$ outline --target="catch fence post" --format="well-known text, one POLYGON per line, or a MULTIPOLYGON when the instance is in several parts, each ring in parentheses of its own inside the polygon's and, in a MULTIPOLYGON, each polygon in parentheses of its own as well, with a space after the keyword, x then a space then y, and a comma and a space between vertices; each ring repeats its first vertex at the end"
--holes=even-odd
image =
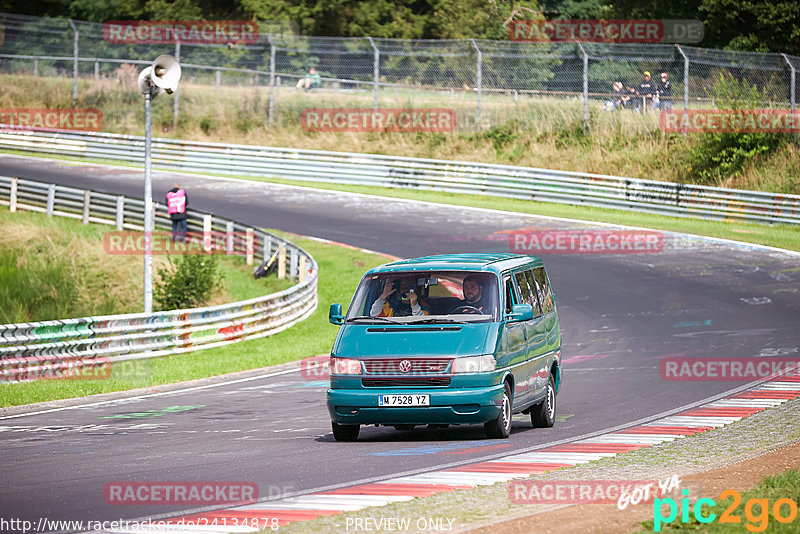
POLYGON ((477 98, 476 121, 476 125, 480 127, 482 108, 482 52, 474 39, 470 39, 477 53, 477 98))

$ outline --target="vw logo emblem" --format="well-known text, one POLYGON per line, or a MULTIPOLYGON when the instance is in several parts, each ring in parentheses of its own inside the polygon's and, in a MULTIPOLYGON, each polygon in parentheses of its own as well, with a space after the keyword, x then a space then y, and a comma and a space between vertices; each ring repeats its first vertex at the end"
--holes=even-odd
POLYGON ((407 373, 411 371, 412 367, 411 361, 407 360, 403 360, 399 363, 398 367, 399 371, 403 373, 407 373))

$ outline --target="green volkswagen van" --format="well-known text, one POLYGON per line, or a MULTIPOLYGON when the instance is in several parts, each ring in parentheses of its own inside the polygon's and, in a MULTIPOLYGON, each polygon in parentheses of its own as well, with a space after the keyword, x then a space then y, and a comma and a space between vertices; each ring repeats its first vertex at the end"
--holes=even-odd
POLYGON ((326 399, 336 441, 355 441, 361 425, 389 425, 402 430, 422 425, 483 424, 489 438, 508 437, 513 413, 529 413, 534 426, 547 427, 554 425, 557 395, 561 380, 561 336, 553 291, 540 258, 507 253, 477 253, 429 256, 390 263, 371 269, 363 277, 345 316, 340 303, 330 305, 329 322, 341 326, 330 355, 330 385, 326 399))

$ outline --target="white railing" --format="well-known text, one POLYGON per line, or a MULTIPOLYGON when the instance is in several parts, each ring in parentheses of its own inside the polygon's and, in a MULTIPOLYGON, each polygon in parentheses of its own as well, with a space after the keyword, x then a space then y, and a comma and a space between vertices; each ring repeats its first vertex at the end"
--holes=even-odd
MULTIPOLYGON (((731 189, 584 173, 512 166, 380 155, 252 146, 163 139, 153 141, 153 163, 160 168, 189 172, 272 177, 306 181, 464 193, 628 210, 705 219, 793 224, 800 224, 800 196, 731 189)), ((34 154, 53 154, 137 163, 143 161, 144 141, 143 137, 91 132, 14 132, 0 134, 0 150, 13 150, 34 154)))
MULTIPOLYGON (((0 382, 19 381, 81 373, 88 367, 107 369, 113 362, 187 352, 275 334, 308 317, 317 307, 318 267, 313 257, 299 247, 274 235, 220 217, 188 210, 188 232, 204 237, 221 236, 229 254, 246 254, 258 248, 265 261, 274 256, 280 276, 288 275, 298 281, 295 285, 283 291, 239 302, 209 307, 141 314, 131 314, 0 325, 0 382), (237 235, 252 235, 253 241, 231 238, 237 235)), ((30 210, 102 224, 114 225, 118 229, 142 230, 143 200, 10 177, 0 177, 0 203, 12 210, 30 210)), ((170 222, 163 210, 157 210, 156 228, 170 228, 170 222)))

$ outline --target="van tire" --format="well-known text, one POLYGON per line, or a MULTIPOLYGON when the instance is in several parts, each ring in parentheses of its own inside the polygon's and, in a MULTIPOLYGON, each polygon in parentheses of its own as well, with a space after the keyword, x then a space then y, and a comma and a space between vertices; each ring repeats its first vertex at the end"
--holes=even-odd
POLYGON ((345 425, 332 422, 332 429, 335 440, 341 442, 353 442, 357 440, 359 433, 360 425, 345 425))
POLYGON ((485 423, 484 425, 487 436, 493 439, 498 439, 507 438, 510 434, 512 419, 512 410, 511 389, 509 383, 505 381, 504 386, 503 403, 501 408, 501 412, 497 419, 485 423))
POLYGON ((540 403, 534 406, 530 413, 533 427, 538 428, 545 428, 553 426, 555 422, 556 410, 556 402, 555 381, 554 376, 550 373, 545 399, 540 403))

